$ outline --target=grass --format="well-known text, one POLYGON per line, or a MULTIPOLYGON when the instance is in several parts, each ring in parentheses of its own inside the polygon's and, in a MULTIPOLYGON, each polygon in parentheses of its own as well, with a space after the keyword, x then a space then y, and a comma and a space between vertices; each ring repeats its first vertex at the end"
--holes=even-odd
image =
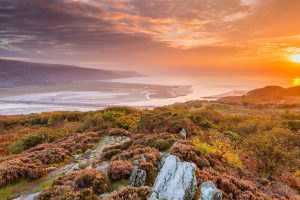
POLYGON ((0 200, 6 200, 14 194, 16 190, 18 190, 28 183, 30 181, 26 179, 21 179, 23 180, 19 180, 19 181, 9 185, 5 187, 0 189, 0 200))
POLYGON ((53 178, 48 180, 39 185, 34 191, 35 192, 40 192, 50 187, 54 181, 57 177, 55 177, 53 178))
POLYGON ((129 180, 121 180, 116 182, 115 182, 111 184, 110 192, 111 191, 115 191, 125 187, 129 185, 129 180))

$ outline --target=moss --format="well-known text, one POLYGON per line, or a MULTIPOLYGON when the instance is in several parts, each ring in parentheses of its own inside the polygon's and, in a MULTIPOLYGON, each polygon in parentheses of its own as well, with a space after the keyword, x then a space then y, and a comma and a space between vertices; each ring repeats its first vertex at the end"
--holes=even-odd
POLYGON ((25 185, 29 183, 29 180, 26 179, 22 179, 12 184, 8 185, 5 187, 0 189, 0 200, 6 200, 10 197, 15 194, 15 192, 21 188, 25 185))
POLYGON ((129 185, 130 181, 128 179, 126 180, 122 179, 124 180, 120 180, 115 182, 111 184, 110 191, 111 192, 122 189, 123 188, 129 185))
POLYGON ((44 182, 37 187, 34 191, 36 192, 40 192, 50 187, 53 183, 55 179, 56 178, 51 178, 53 179, 50 179, 44 182))

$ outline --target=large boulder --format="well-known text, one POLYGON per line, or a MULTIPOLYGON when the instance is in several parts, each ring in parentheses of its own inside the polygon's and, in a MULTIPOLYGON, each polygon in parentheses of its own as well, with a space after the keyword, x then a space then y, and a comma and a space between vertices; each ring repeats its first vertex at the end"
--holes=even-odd
POLYGON ((194 196, 196 189, 197 183, 195 174, 196 168, 195 164, 187 162, 181 162, 179 158, 173 155, 169 155, 165 160, 163 165, 156 179, 153 187, 152 192, 148 200, 158 200, 162 199, 169 200, 191 200, 194 196))
POLYGON ((208 182, 203 182, 200 187, 201 193, 200 199, 198 200, 222 200, 222 192, 218 189, 216 187, 211 181, 206 181, 208 182))

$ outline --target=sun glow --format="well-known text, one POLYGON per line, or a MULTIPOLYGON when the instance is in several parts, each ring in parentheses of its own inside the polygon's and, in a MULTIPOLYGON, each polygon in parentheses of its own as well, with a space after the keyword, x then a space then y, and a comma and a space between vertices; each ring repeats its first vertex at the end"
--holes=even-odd
POLYGON ((299 86, 300 84, 300 78, 294 78, 293 81, 293 86, 299 86))
POLYGON ((290 57, 292 61, 296 63, 300 63, 300 54, 293 54, 295 55, 291 55, 290 57))

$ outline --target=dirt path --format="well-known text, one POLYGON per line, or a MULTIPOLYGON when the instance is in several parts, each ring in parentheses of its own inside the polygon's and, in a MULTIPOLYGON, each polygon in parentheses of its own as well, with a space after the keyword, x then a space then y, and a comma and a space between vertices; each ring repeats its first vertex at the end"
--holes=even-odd
POLYGON ((102 152, 104 148, 110 145, 124 141, 129 139, 128 137, 120 136, 104 136, 98 143, 96 147, 92 149, 87 150, 84 154, 80 155, 74 155, 74 160, 71 162, 53 171, 46 176, 34 181, 32 181, 22 185, 21 187, 18 187, 13 191, 14 195, 14 200, 34 200, 38 195, 46 186, 51 184, 53 180, 62 175, 67 174, 73 171, 80 169, 80 166, 85 166, 86 168, 91 167, 93 162, 97 162, 100 158, 102 152))

